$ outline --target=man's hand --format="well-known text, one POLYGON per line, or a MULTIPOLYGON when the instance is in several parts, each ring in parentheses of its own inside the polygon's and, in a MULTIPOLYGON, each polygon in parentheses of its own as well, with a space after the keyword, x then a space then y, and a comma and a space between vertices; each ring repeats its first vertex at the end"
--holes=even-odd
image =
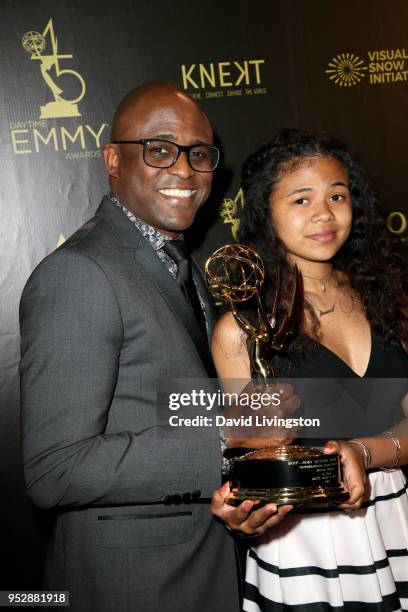
POLYGON ((289 418, 300 406, 299 396, 295 394, 293 387, 288 384, 276 384, 264 385, 251 381, 240 394, 240 398, 244 396, 250 399, 249 405, 235 405, 224 412, 226 418, 241 419, 251 418, 250 424, 244 425, 231 425, 222 428, 227 439, 227 446, 231 448, 236 447, 257 448, 276 447, 290 444, 296 436, 297 428, 288 428, 272 424, 273 418, 289 418), (262 406, 259 399, 262 395, 262 406), (262 426, 256 425, 263 422, 262 426))
POLYGON ((226 499, 230 493, 230 483, 227 482, 213 493, 211 507, 211 512, 222 520, 234 531, 242 535, 260 535, 270 528, 279 524, 294 506, 288 505, 278 507, 274 504, 268 504, 262 507, 257 510, 253 510, 254 504, 251 500, 246 500, 237 507, 234 507, 226 503, 226 499))
POLYGON ((365 493, 367 486, 367 475, 364 466, 364 462, 362 452, 359 447, 355 444, 350 443, 346 441, 331 440, 324 446, 324 453, 329 454, 335 452, 339 453, 343 470, 343 475, 344 483, 350 493, 350 499, 338 507, 353 510, 359 509, 364 499, 365 493))

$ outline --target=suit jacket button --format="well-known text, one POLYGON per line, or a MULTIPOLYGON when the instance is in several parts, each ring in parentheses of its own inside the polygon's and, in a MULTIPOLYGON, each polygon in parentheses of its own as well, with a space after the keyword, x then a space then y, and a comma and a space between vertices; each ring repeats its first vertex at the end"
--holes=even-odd
POLYGON ((163 503, 166 505, 171 505, 173 502, 172 496, 170 495, 165 495, 163 498, 163 503))
POLYGON ((179 494, 174 494, 172 497, 172 499, 173 503, 177 505, 181 504, 182 500, 182 496, 179 494))
POLYGON ((193 501, 197 501, 200 498, 201 494, 201 490, 194 490, 192 493, 192 499, 193 501))
POLYGON ((190 492, 184 492, 182 496, 182 503, 187 504, 191 503, 191 497, 192 497, 190 492))

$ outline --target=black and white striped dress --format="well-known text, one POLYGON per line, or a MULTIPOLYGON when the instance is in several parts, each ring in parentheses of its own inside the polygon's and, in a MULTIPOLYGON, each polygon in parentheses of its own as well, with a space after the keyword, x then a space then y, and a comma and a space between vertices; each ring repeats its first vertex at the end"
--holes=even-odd
MULTIPOLYGON (((282 523, 257 539, 248 551, 243 611, 248 612, 384 612, 408 610, 408 501, 407 482, 402 470, 387 471, 370 470, 366 502, 358 511, 338 511, 288 515, 282 523)), ((403 351, 384 351, 373 341, 371 357, 366 376, 392 376, 389 367, 396 377, 408 374, 408 360, 403 351)), ((322 354, 329 372, 336 359, 340 362, 334 375, 351 376, 350 372, 341 372, 341 362, 334 354, 322 347, 322 354)), ((313 371, 306 374, 313 377, 313 371)))
POLYGON ((375 471, 369 475, 371 490, 370 498, 359 511, 351 512, 336 512, 288 516, 284 522, 272 529, 249 550, 247 561, 245 597, 243 609, 247 612, 326 612, 389 611, 408 610, 408 500, 406 480, 401 470, 390 472, 375 471))

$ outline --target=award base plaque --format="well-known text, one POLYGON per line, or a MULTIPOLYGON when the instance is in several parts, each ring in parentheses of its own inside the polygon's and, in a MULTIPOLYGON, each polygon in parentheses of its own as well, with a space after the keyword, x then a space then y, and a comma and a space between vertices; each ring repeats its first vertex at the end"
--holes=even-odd
POLYGON ((48 103, 40 107, 41 111, 40 118, 52 118, 75 117, 80 117, 81 113, 79 112, 77 104, 73 104, 67 101, 61 100, 56 100, 48 103))
POLYGON ((289 445, 276 448, 268 448, 252 451, 243 456, 233 460, 231 493, 227 501, 230 505, 237 506, 244 500, 249 499, 258 507, 270 503, 274 503, 278 505, 288 504, 310 508, 337 505, 349 499, 349 494, 342 483, 340 458, 338 454, 324 454, 319 448, 294 446, 289 445))

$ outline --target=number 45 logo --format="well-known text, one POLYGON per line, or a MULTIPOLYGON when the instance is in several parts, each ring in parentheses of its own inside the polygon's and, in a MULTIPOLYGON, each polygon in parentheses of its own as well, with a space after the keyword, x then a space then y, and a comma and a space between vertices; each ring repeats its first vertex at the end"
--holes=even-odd
POLYGON ((84 97, 86 89, 83 77, 77 72, 72 69, 60 69, 60 60, 73 59, 73 54, 58 54, 58 40, 55 36, 52 19, 50 19, 43 32, 29 31, 22 37, 22 46, 31 55, 30 60, 40 61, 40 69, 42 77, 52 93, 54 100, 40 107, 41 111, 40 118, 76 117, 80 115, 77 104, 84 97), (65 95, 66 90, 70 91, 74 90, 74 95, 65 95), (52 51, 43 54, 47 50, 52 51))

